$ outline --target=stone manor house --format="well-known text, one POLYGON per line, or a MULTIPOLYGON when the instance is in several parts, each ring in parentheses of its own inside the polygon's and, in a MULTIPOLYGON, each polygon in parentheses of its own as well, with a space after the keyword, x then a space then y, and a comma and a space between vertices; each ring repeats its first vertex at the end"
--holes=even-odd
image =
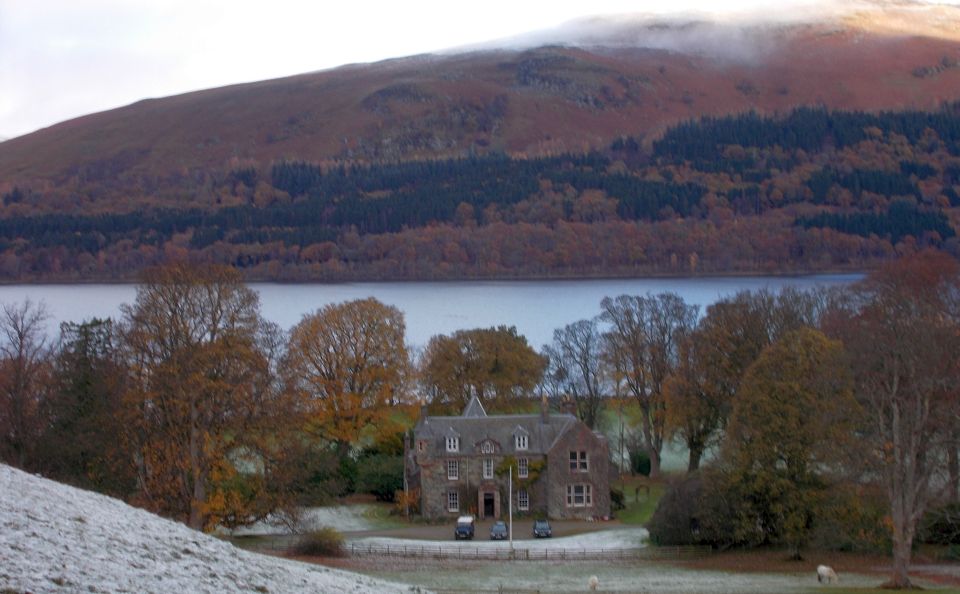
POLYGON ((539 414, 513 415, 488 415, 475 395, 460 416, 427 416, 425 405, 410 437, 406 440, 405 471, 409 490, 419 489, 421 514, 426 518, 453 518, 462 514, 473 514, 480 518, 505 518, 508 512, 507 504, 509 467, 513 465, 513 513, 519 516, 529 515, 554 519, 606 517, 610 515, 610 461, 607 440, 568 412, 550 413, 544 398, 539 414))

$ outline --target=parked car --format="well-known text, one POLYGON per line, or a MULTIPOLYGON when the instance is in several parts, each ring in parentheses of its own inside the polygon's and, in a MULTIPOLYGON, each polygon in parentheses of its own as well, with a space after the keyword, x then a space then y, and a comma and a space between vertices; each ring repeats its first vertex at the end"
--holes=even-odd
POLYGON ((537 538, 548 538, 552 536, 552 530, 548 521, 546 520, 535 520, 533 526, 533 536, 537 538))
POLYGON ((457 519, 457 523, 455 529, 455 539, 458 540, 464 539, 468 540, 473 539, 475 530, 475 522, 473 516, 468 515, 466 516, 461 516, 457 519))
POLYGON ((503 521, 496 521, 491 528, 490 535, 490 540, 502 540, 508 538, 508 529, 506 523, 503 521))

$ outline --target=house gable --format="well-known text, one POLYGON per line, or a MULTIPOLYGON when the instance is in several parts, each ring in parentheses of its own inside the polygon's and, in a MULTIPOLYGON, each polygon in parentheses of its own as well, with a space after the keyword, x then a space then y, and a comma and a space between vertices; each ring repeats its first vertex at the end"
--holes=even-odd
POLYGON ((547 512, 550 517, 567 518, 609 517, 610 513, 609 475, 610 471, 609 450, 607 440, 600 434, 592 431, 584 423, 577 423, 555 441, 547 454, 549 483, 547 490, 547 512))
POLYGON ((422 416, 415 427, 412 442, 418 446, 407 457, 408 477, 416 477, 421 493, 421 514, 431 518, 447 517, 452 513, 451 498, 460 501, 459 511, 472 510, 482 517, 486 501, 495 493, 494 515, 499 515, 506 507, 507 487, 506 478, 491 471, 511 456, 526 470, 532 467, 544 469, 536 473, 535 483, 515 484, 514 503, 519 505, 521 491, 525 505, 521 508, 532 513, 545 513, 552 518, 609 516, 609 467, 606 441, 570 414, 487 415, 478 399, 473 397, 461 416, 422 416), (585 462, 584 472, 572 477, 569 472, 569 451, 581 452, 585 462), (578 506, 566 506, 568 488, 576 490, 578 506), (458 446, 455 451, 448 448, 448 443, 455 438, 458 446))

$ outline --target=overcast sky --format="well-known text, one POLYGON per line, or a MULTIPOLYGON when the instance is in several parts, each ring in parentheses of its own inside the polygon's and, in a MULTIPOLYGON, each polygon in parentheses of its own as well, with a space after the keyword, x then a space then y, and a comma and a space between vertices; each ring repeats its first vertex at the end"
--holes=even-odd
MULTIPOLYGON (((479 43, 552 27, 583 16, 639 13, 716 12, 722 3, 724 14, 775 13, 782 10, 785 2, 805 10, 818 10, 826 0, 668 0, 482 0, 470 3, 447 0, 229 0, 0 0, 0 138, 17 136, 79 115, 125 105, 140 99, 325 69, 352 62, 367 62, 479 43)), ((946 0, 942 3, 960 4, 960 0, 946 0)))

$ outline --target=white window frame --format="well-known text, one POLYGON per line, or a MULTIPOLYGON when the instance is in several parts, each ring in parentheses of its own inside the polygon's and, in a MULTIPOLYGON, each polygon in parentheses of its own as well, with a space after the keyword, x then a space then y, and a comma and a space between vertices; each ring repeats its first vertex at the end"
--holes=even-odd
POLYGON ((459 492, 454 490, 447 491, 447 512, 459 512, 459 492))
POLYGON ((447 462, 447 476, 448 480, 459 480, 459 461, 454 459, 448 459, 447 462))
POLYGON ((518 510, 523 511, 529 510, 529 495, 526 489, 520 488, 522 489, 518 489, 517 496, 517 504, 518 510))
POLYGON ((567 507, 593 507, 592 492, 592 485, 588 484, 568 484, 566 490, 566 501, 567 507))
POLYGON ((424 440, 418 440, 418 452, 424 452, 426 449, 426 441, 424 440))
POLYGON ((569 466, 570 472, 589 472, 589 462, 588 453, 582 449, 578 451, 569 451, 569 466))
POLYGON ((527 458, 517 458, 518 468, 518 478, 528 478, 529 474, 529 464, 527 458))
POLYGON ((446 437, 446 452, 459 452, 459 437, 446 437))
POLYGON ((516 434, 515 437, 515 448, 518 450, 527 450, 529 446, 529 437, 524 434, 516 434))
POLYGON ((490 454, 494 453, 494 445, 488 441, 481 444, 481 453, 490 454))
POLYGON ((494 460, 491 458, 484 458, 482 464, 483 462, 483 479, 492 479, 494 475, 494 460))

